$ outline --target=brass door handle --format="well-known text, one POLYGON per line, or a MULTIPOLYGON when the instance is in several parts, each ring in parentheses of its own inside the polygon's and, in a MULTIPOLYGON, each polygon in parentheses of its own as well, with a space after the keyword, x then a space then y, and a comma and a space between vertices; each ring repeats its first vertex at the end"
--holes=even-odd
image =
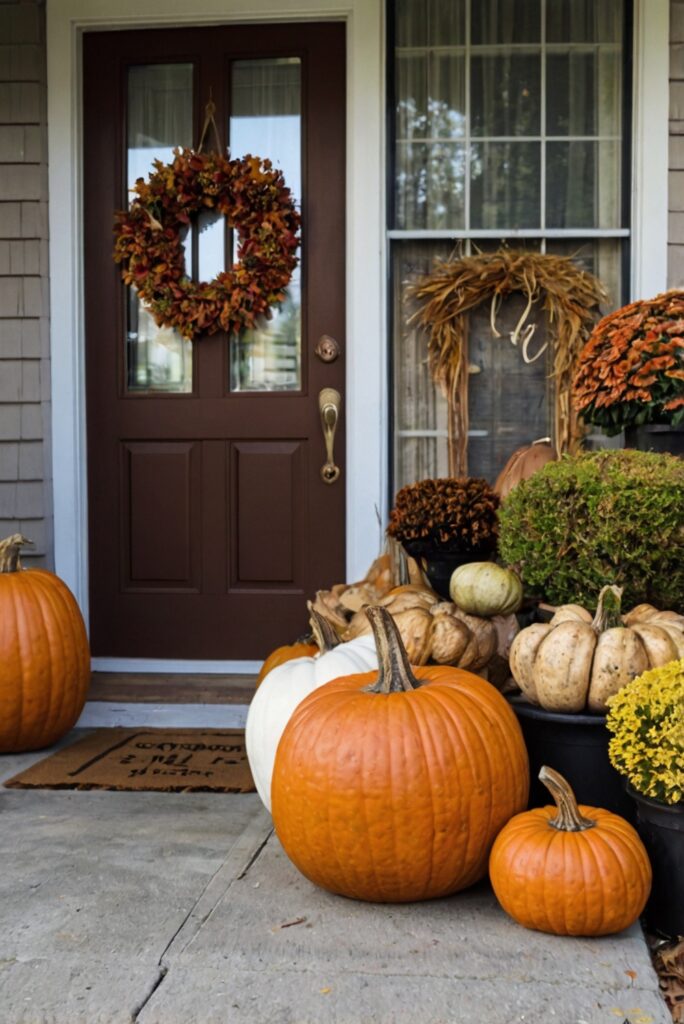
POLYGON ((319 407, 326 450, 326 462, 321 469, 321 476, 325 484, 334 484, 340 476, 340 468, 334 463, 334 445, 335 435, 339 419, 341 406, 341 395, 334 388, 323 388, 319 394, 319 407))

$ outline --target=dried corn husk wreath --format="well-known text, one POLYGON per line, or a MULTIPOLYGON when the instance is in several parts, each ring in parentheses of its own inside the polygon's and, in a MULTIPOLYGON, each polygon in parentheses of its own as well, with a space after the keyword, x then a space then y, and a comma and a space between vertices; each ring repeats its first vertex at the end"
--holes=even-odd
POLYGON ((121 263, 124 283, 134 286, 159 325, 176 328, 185 338, 196 338, 200 333, 233 332, 255 327, 259 316, 270 316, 270 307, 283 301, 295 265, 300 217, 280 170, 273 168, 270 161, 249 155, 241 159, 230 159, 221 153, 176 149, 171 164, 156 160, 147 180, 137 179, 130 209, 116 213, 114 261, 121 263), (210 208, 225 216, 239 237, 238 258, 234 265, 209 282, 192 281, 187 274, 181 232, 190 225, 192 215, 210 208))
POLYGON ((436 260, 433 271, 409 287, 408 296, 420 305, 408 320, 409 325, 417 324, 429 330, 428 357, 433 379, 442 387, 449 403, 448 436, 450 476, 467 475, 468 387, 467 333, 469 311, 489 301, 492 332, 499 339, 496 319, 502 300, 512 293, 521 292, 528 302, 510 339, 515 346, 520 342, 522 357, 527 362, 535 361, 545 349, 545 345, 531 357, 528 349, 536 326, 528 321, 534 306, 540 303, 545 314, 553 356, 552 376, 555 384, 554 446, 559 453, 575 451, 579 444, 577 421, 570 404, 570 391, 576 362, 598 316, 600 303, 606 301, 607 296, 599 280, 567 257, 503 248, 493 253, 483 253, 447 260, 436 260))

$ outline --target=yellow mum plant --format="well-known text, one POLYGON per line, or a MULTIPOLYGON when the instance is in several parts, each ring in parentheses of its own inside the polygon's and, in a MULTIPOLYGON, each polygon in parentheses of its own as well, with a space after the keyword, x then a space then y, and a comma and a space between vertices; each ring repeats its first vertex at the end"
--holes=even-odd
POLYGON ((609 744, 609 760, 619 772, 627 777, 633 788, 643 795, 668 804, 676 804, 684 799, 684 658, 647 671, 634 679, 608 701, 609 710, 606 722, 607 727, 613 735, 609 744))

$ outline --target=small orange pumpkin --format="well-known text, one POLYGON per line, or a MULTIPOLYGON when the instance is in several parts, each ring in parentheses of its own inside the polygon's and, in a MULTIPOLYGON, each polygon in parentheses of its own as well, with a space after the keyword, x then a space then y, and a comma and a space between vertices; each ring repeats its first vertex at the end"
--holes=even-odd
POLYGON ((290 645, 284 645, 275 649, 265 660, 257 677, 255 691, 274 668, 291 660, 306 657, 313 657, 319 654, 326 653, 340 644, 340 639, 328 621, 315 611, 312 601, 308 601, 307 606, 310 616, 311 635, 313 642, 309 642, 308 638, 300 640, 290 645))
POLYGON ((86 630, 78 605, 66 585, 54 574, 42 569, 23 570, 20 563, 20 547, 32 543, 18 533, 0 542, 0 753, 28 751, 52 745, 75 724, 83 708, 90 680, 90 658, 86 630))
POLYGON ((510 457, 501 471, 494 485, 494 489, 502 499, 521 481, 527 479, 548 462, 557 460, 557 454, 549 438, 541 438, 529 444, 516 449, 510 457))
POLYGON ((280 646, 270 653, 264 661, 256 679, 255 689, 258 689, 263 680, 275 667, 285 663, 290 660, 302 657, 311 657, 318 653, 319 649, 317 644, 308 642, 304 639, 289 645, 280 646))
POLYGON ((529 779, 527 755, 518 722, 506 701, 488 682, 468 672, 448 666, 410 667, 397 627, 386 608, 367 608, 377 645, 379 671, 347 676, 329 682, 306 697, 291 716, 277 747, 271 791, 274 825, 286 853, 303 874, 320 887, 354 898, 382 902, 406 902, 443 896, 473 884, 486 873, 488 853, 495 836, 508 819, 526 805, 529 779))
POLYGON ((599 936, 620 931, 630 926, 641 915, 650 891, 651 869, 647 853, 635 830, 622 818, 606 810, 577 805, 572 789, 560 774, 544 765, 538 777, 550 791, 556 804, 518 814, 500 832, 492 848, 489 871, 493 889, 503 909, 520 924, 528 928, 560 935, 599 936))

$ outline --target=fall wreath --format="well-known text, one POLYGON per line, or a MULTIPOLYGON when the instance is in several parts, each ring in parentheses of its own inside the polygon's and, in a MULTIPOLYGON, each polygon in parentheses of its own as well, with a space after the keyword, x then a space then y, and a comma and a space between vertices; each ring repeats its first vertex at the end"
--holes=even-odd
POLYGON ((123 282, 134 286, 160 326, 175 327, 185 338, 218 331, 235 332, 255 326, 259 316, 270 316, 270 307, 282 301, 296 263, 300 217, 281 171, 272 167, 271 161, 251 156, 233 160, 222 154, 176 148, 171 164, 156 160, 147 181, 139 177, 132 191, 136 194, 128 210, 116 213, 114 260, 122 265, 123 282), (204 210, 214 210, 225 216, 238 235, 237 261, 209 282, 197 282, 187 276, 182 236, 196 214, 204 210))
POLYGON ((554 446, 559 453, 577 451, 580 436, 570 403, 572 379, 579 355, 596 321, 600 303, 607 298, 599 280, 568 257, 503 247, 494 252, 435 261, 434 270, 409 286, 408 295, 418 306, 408 320, 409 325, 417 324, 428 332, 428 362, 434 381, 441 386, 448 400, 448 448, 450 477, 467 474, 468 403, 468 313, 488 302, 490 306, 490 322, 494 338, 502 337, 496 326, 496 319, 502 300, 512 293, 523 293, 527 305, 509 340, 520 349, 524 363, 534 362, 551 346, 551 374, 555 390, 554 446), (535 306, 546 316, 547 340, 530 356, 529 347, 537 325, 530 320, 535 306))

